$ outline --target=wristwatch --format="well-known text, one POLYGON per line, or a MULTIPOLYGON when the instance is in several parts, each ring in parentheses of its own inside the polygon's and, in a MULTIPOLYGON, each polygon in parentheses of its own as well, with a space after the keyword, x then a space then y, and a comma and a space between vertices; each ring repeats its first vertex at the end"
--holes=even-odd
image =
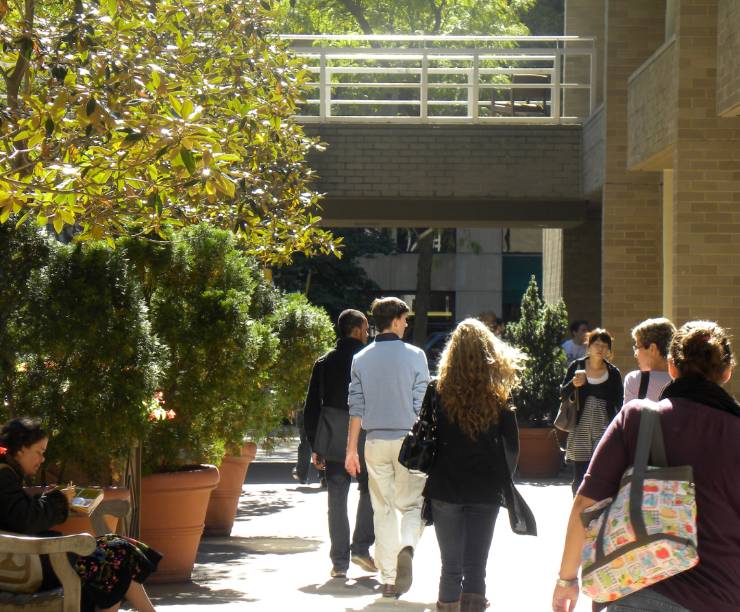
POLYGON ((555 584, 559 587, 564 588, 575 586, 578 586, 579 582, 578 578, 570 579, 569 580, 558 578, 555 584))

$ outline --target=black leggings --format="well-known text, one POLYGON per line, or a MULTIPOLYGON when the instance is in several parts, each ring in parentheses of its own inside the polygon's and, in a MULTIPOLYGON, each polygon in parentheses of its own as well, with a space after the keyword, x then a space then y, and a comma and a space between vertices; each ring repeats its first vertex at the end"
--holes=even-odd
POLYGON ((573 470, 572 491, 574 498, 588 468, 590 461, 572 461, 573 470))

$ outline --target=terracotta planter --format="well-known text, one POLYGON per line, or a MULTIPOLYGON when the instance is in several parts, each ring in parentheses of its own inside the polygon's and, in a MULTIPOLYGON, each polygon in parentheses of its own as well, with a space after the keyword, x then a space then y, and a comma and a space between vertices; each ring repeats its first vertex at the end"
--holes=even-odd
MULTIPOLYGON (((69 535, 84 532, 96 535, 89 517, 88 516, 71 513, 67 520, 62 524, 54 527, 54 530, 59 531, 65 535, 69 535)), ((130 493, 127 488, 111 487, 106 487, 104 490, 104 501, 113 500, 123 500, 130 501, 130 493)), ((118 518, 113 516, 104 515, 104 519, 107 526, 107 533, 118 533, 118 518)))
POLYGON ((190 579, 204 525, 204 519, 211 492, 217 486, 219 479, 218 469, 211 465, 200 465, 190 469, 147 476, 142 479, 141 494, 140 529, 141 540, 164 554, 157 571, 149 580, 153 582, 184 582, 190 579))
POLYGON ((518 466, 519 476, 525 478, 552 478, 558 475, 561 463, 561 452, 557 443, 556 432, 555 428, 521 428, 519 432, 520 440, 520 452, 518 466))
POLYGON ((220 478, 218 486, 212 491, 205 519, 205 535, 229 536, 234 522, 242 489, 250 463, 255 459, 257 447, 255 443, 247 443, 242 448, 239 456, 225 456, 219 468, 220 478))

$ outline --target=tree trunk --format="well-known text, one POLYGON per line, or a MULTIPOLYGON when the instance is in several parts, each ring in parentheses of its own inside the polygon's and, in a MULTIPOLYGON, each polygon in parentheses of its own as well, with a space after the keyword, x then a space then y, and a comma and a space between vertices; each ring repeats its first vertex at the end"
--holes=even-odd
POLYGON ((427 336, 428 311, 430 307, 431 289, 431 276, 432 266, 434 233, 433 229, 427 229, 419 236, 417 244, 418 260, 416 297, 414 307, 414 314, 413 343, 422 348, 427 336))

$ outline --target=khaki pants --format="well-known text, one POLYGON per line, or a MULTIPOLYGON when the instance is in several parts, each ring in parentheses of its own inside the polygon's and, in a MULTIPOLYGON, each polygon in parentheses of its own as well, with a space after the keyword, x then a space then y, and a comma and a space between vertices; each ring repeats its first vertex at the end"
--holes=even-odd
POLYGON ((375 558, 383 584, 395 584, 397 556, 402 547, 410 546, 415 549, 423 529, 423 524, 421 519, 422 493, 427 475, 411 473, 397 461, 403 438, 393 440, 367 440, 365 447, 365 456, 369 479, 369 487, 374 515, 375 540, 375 558), (401 514, 400 533, 398 523, 397 512, 401 514))

